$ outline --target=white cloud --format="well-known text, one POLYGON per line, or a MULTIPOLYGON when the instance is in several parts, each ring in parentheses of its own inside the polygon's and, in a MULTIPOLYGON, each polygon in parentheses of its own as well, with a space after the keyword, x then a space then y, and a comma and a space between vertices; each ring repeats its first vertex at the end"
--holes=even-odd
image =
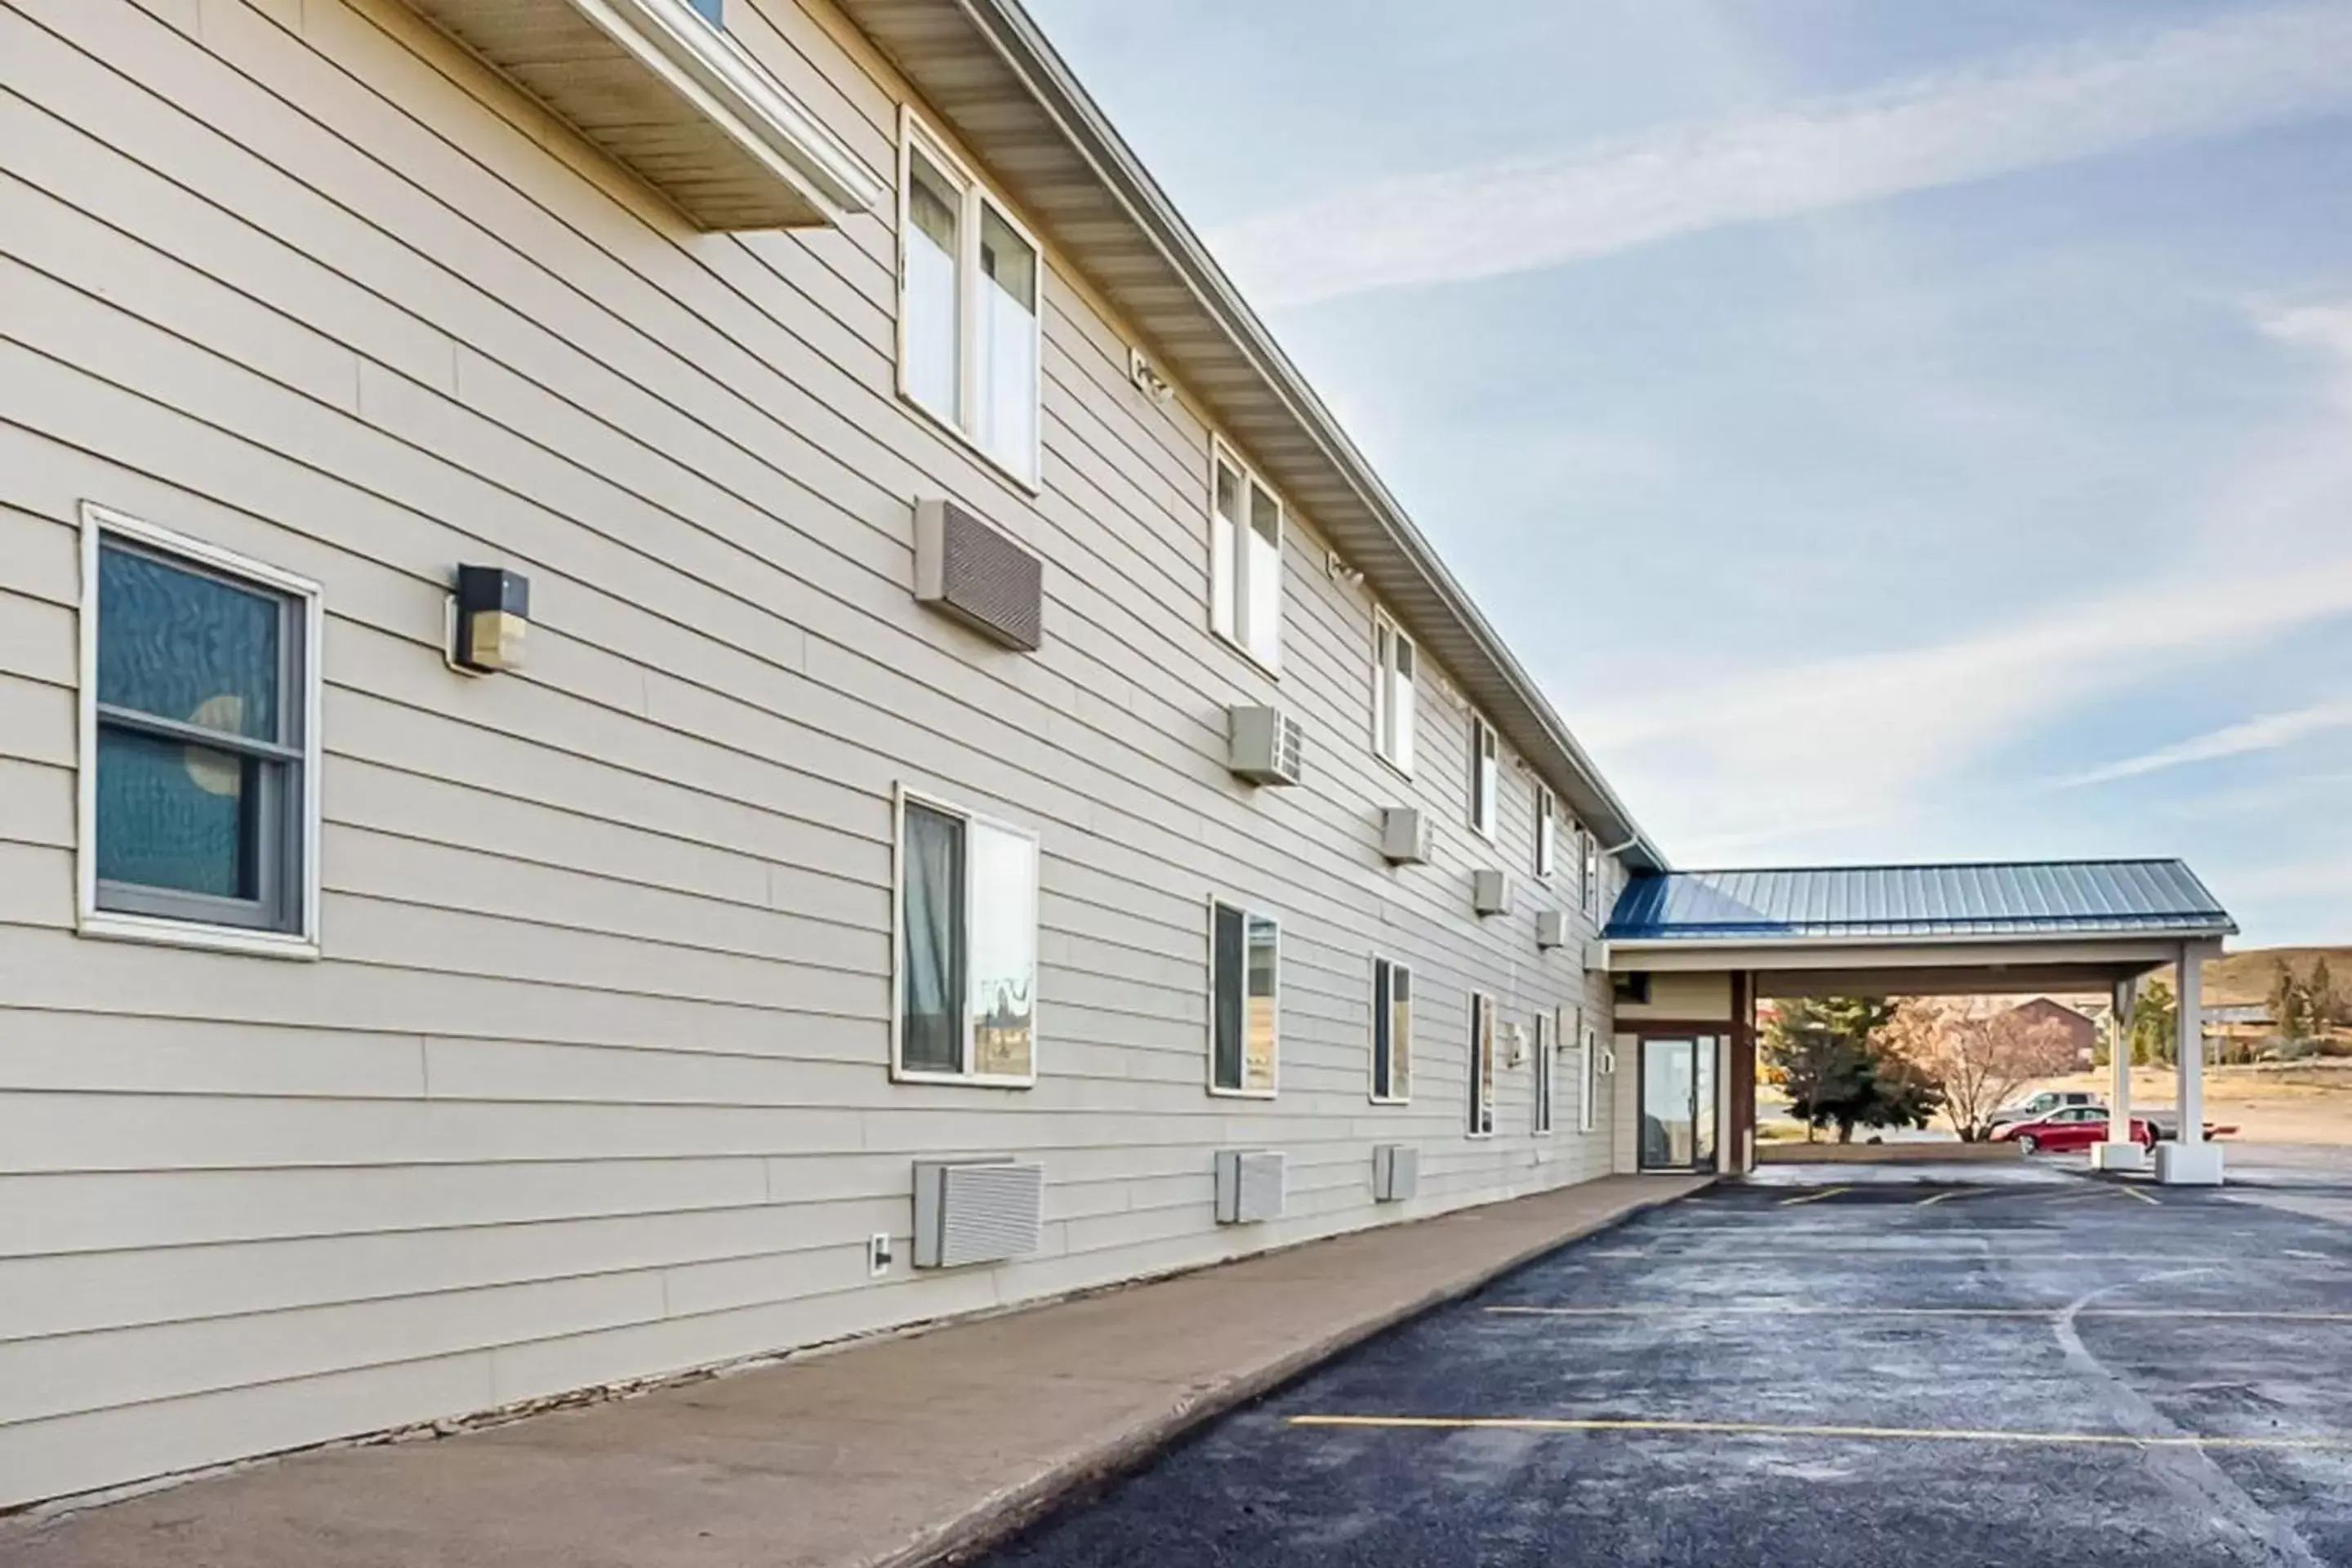
POLYGON ((2084 785, 2135 777, 2198 763, 2280 749, 2318 733, 2352 727, 2352 700, 2337 700, 2233 724, 2133 757, 2097 767, 2062 781, 2068 785, 2084 785))
POLYGON ((2334 399, 2339 411, 2352 416, 2352 302, 2305 306, 2275 310, 2257 316, 2257 325, 2267 336, 2297 347, 2315 351, 2335 359, 2334 399))
POLYGON ((1656 132, 1557 154, 1375 182, 1235 225, 1212 236, 1213 245, 1255 297, 1269 303, 1297 303, 1394 286, 1465 280, 1538 268, 1734 224, 1774 219, 2119 152, 2147 143, 2216 135, 2352 108, 2352 5, 2339 3, 2280 6, 2177 29, 2011 58, 1990 68, 1918 78, 1866 94, 1824 100, 1780 112, 1656 132))
POLYGON ((1771 849, 1905 819, 1928 803, 1937 789, 2002 745, 2022 742, 2051 719, 2191 662, 2232 655, 2319 621, 2352 615, 2352 557, 2305 567, 2232 576, 2168 575, 1946 643, 1781 667, 1717 684, 1640 695, 1622 707, 1583 714, 1578 727, 1613 774, 1642 781, 1634 794, 1678 860, 1771 849))

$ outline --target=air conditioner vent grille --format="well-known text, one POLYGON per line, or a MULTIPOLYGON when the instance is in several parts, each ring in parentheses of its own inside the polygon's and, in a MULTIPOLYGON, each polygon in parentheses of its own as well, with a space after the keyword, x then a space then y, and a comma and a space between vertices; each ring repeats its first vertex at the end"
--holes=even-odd
POLYGON ((1220 1224, 1256 1224, 1281 1217, 1286 1208, 1286 1156, 1276 1151, 1221 1151, 1217 1156, 1217 1217, 1220 1224))
POLYGON ((987 1162, 917 1162, 915 1264, 921 1268, 944 1268, 1009 1259, 1034 1253, 1039 1244, 1044 1169, 1038 1164, 991 1160, 987 1162))
POLYGON ((1043 644, 1042 564, 1038 557, 973 514, 949 501, 925 499, 917 509, 917 596, 919 601, 1008 647, 1022 651, 1035 651, 1043 644))

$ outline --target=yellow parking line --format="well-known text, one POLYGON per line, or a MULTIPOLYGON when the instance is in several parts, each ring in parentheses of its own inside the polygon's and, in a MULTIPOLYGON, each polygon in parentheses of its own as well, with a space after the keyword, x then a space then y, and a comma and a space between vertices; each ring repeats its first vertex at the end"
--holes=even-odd
POLYGON ((1780 1200, 1779 1206, 1791 1206, 1816 1202, 1852 1190, 1850 1186, 1833 1186, 1814 1193, 1790 1197, 1780 1200))
POLYGON ((1957 1442, 2018 1445, 2294 1450, 2352 1448, 2352 1435, 2333 1434, 2307 1436, 2205 1435, 2137 1436, 2120 1433, 1804 1425, 1754 1422, 1623 1418, 1456 1417, 1308 1415, 1288 1417, 1286 1426, 1307 1428, 1464 1431, 1486 1430, 1559 1433, 1612 1433, 1957 1442))
MULTIPOLYGON (((1877 1317, 2053 1320, 2063 1315, 2063 1308, 1999 1307, 1880 1307, 1864 1305, 1653 1303, 1625 1306, 1491 1305, 1482 1310, 1490 1315, 1553 1318, 1633 1318, 1675 1316, 1720 1317, 1877 1317)), ((2281 1322, 2352 1322, 2352 1311, 2285 1310, 2189 1308, 2086 1308, 2074 1316, 2085 1319, 2277 1321, 2281 1322)))

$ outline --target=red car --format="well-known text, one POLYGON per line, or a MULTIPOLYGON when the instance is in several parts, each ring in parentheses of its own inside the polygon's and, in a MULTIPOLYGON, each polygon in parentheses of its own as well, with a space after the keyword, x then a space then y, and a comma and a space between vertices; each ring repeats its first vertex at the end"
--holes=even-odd
MULTIPOLYGON (((2036 1120, 2008 1124, 1994 1130, 1991 1140, 2015 1142, 2028 1155, 2043 1152, 2078 1152, 2107 1141, 2109 1121, 2106 1107, 2074 1106, 2062 1108, 2036 1120)), ((2158 1140, 2156 1127, 2136 1116, 2131 1121, 2132 1140, 2151 1150, 2158 1140)))

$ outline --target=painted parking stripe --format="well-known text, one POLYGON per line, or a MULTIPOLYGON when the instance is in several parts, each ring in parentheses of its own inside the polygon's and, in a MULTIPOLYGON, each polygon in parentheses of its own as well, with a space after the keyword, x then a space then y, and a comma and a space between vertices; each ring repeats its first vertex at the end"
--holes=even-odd
POLYGON ((1793 1206, 1820 1201, 1853 1190, 1847 1186, 1832 1186, 1814 1193, 1790 1197, 1780 1201, 1779 1206, 1793 1206))
POLYGON ((2189 1435, 2140 1436, 2118 1433, 1780 1424, 1777 1423, 1628 1418, 1433 1417, 1305 1414, 1286 1418, 1286 1426, 1299 1428, 1455 1431, 1516 1431, 1547 1433, 1608 1433, 1940 1442, 2046 1446, 2283 1450, 2352 1449, 2352 1435, 2281 1436, 2189 1435))
MULTIPOLYGON (((1657 1303, 1622 1306, 1490 1305, 1482 1310, 1489 1315, 1547 1318, 1634 1318, 1676 1316, 1714 1317, 1867 1317, 2054 1320, 2065 1314, 2062 1308, 1941 1307, 1877 1307, 1864 1305, 1769 1305, 1657 1303)), ((2076 1319, 2162 1320, 2326 1323, 2352 1323, 2352 1311, 2319 1311, 2181 1308, 2087 1308, 2072 1314, 2076 1319)))
POLYGON ((2116 1189, 2133 1198, 2155 1206, 2163 1206, 2160 1200, 2148 1194, 2135 1187, 2127 1185, 2118 1185, 2116 1189))

